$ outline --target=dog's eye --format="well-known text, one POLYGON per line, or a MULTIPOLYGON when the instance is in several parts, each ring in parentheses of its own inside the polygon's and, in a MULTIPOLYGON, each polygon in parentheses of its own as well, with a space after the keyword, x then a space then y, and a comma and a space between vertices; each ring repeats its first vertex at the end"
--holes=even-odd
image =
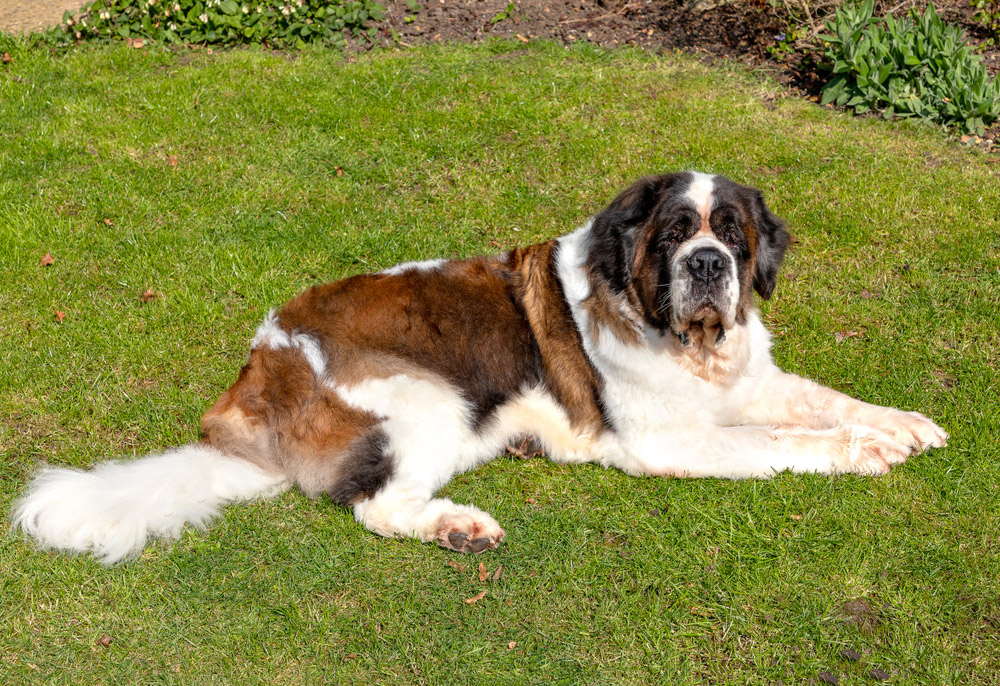
POLYGON ((661 232, 660 237, 661 242, 665 245, 674 245, 684 240, 690 231, 691 221, 689 217, 681 216, 674 220, 666 229, 661 232))
POLYGON ((723 242, 732 247, 736 247, 741 245, 743 240, 742 234, 735 220, 731 217, 727 217, 720 222, 715 232, 723 242))

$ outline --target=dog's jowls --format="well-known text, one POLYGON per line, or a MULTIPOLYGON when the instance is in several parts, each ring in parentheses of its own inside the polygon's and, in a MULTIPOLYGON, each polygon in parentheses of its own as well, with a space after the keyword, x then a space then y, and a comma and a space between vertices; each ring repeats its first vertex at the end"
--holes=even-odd
POLYGON ((90 472, 50 467, 37 476, 15 508, 13 522, 48 548, 94 553, 108 563, 139 554, 150 536, 173 537, 187 523, 202 525, 226 502, 279 493, 294 484, 311 496, 324 495, 353 509, 356 520, 383 536, 411 536, 459 551, 479 553, 496 547, 506 534, 491 515, 433 495, 453 476, 491 459, 513 438, 533 435, 553 461, 598 463, 633 474, 686 477, 763 478, 782 471, 882 475, 917 451, 944 445, 948 434, 920 414, 870 405, 777 369, 770 356, 770 338, 753 305, 753 291, 770 298, 789 236, 757 191, 718 176, 683 173, 646 178, 634 183, 581 229, 559 239, 492 257, 407 264, 307 290, 262 322, 239 378, 203 416, 201 443, 137 460, 105 463, 90 472))

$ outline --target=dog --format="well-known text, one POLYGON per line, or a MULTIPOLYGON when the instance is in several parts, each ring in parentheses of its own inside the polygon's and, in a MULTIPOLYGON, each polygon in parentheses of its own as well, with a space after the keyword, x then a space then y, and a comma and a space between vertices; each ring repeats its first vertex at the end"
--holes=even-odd
POLYGON ((380 536, 417 538, 455 551, 479 553, 496 548, 506 535, 492 515, 434 495, 450 478, 498 456, 508 442, 533 436, 550 459, 566 463, 594 462, 635 475, 670 477, 766 478, 779 472, 880 475, 917 452, 946 445, 947 433, 922 414, 868 404, 776 368, 770 353, 771 339, 754 305, 754 293, 770 299, 790 237, 782 221, 768 209, 760 191, 716 175, 685 171, 644 178, 631 185, 579 230, 554 240, 488 257, 408 263, 308 289, 262 322, 237 380, 203 416, 201 442, 136 460, 102 463, 91 471, 49 467, 36 476, 13 512, 13 523, 46 548, 93 553, 107 564, 138 555, 151 537, 175 538, 186 524, 204 526, 226 502, 273 496, 295 485, 311 497, 323 495, 352 509, 356 520, 380 536))

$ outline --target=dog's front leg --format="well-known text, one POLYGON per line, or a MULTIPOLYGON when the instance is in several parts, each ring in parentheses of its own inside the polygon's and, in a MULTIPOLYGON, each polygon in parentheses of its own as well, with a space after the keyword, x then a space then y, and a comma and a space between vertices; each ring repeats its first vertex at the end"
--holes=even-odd
POLYGON ((847 425, 863 425, 886 434, 899 443, 909 447, 911 451, 916 452, 946 445, 948 434, 940 427, 922 414, 870 404, 825 387, 815 382, 772 367, 764 377, 753 379, 753 389, 746 394, 752 399, 739 411, 738 422, 744 424, 789 425, 823 429, 847 425))
POLYGON ((910 453, 909 446, 898 443, 886 434, 861 425, 844 425, 826 429, 810 429, 795 427, 746 426, 728 427, 712 426, 698 427, 684 426, 623 441, 617 450, 608 450, 601 462, 635 475, 682 477, 767 478, 784 471, 803 473, 879 475, 887 473, 892 466, 906 461, 910 453))

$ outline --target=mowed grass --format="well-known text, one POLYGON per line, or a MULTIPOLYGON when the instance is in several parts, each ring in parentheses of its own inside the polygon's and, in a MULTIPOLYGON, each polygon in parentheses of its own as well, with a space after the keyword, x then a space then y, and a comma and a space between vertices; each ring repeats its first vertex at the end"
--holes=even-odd
POLYGON ((473 559, 416 542, 380 539, 359 527, 347 509, 294 494, 228 509, 214 527, 150 546, 139 561, 105 569, 92 559, 41 552, 18 536, 0 536, 0 682, 7 684, 307 684, 817 684, 824 671, 849 684, 875 683, 871 669, 885 670, 893 684, 987 684, 1000 682, 1000 483, 997 368, 1000 361, 1000 162, 944 142, 934 130, 848 117, 790 97, 736 68, 709 68, 687 58, 501 43, 353 56, 312 50, 292 55, 90 47, 59 57, 8 46, 14 60, 0 71, 0 505, 5 513, 40 463, 83 466, 197 440, 198 417, 234 379, 264 313, 311 284, 412 259, 472 255, 553 237, 575 228, 639 175, 693 167, 759 186, 797 238, 773 300, 763 306, 781 365, 866 400, 925 412, 951 431, 951 443, 878 479, 781 475, 769 481, 635 479, 601 468, 501 458, 450 483, 444 494, 491 511, 509 534, 500 550, 473 559), (478 563, 503 572, 497 581, 479 582, 478 563), (862 653, 860 663, 842 658, 845 648, 862 653))

